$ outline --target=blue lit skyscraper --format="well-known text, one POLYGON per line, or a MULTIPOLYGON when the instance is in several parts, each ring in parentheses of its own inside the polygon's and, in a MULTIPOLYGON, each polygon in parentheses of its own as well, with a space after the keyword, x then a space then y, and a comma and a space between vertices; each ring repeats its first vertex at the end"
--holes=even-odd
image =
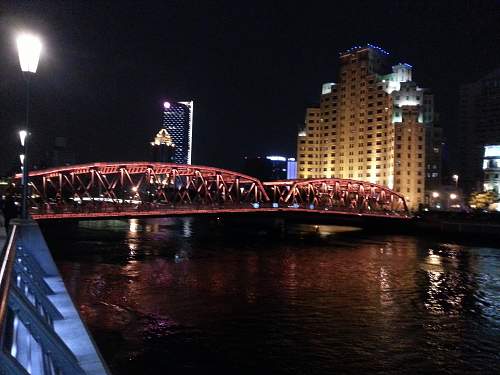
POLYGON ((175 163, 182 164, 191 164, 192 146, 193 107, 193 101, 188 102, 164 102, 163 123, 163 128, 166 129, 172 140, 175 145, 175 150, 173 159, 175 163))

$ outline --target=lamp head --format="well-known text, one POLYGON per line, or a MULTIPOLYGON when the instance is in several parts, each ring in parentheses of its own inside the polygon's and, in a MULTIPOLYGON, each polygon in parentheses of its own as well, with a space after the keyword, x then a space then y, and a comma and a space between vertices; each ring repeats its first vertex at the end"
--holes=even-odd
POLYGON ((42 47, 41 41, 39 37, 35 35, 27 33, 21 33, 16 39, 21 69, 24 72, 36 73, 37 68, 42 47))
POLYGON ((26 130, 21 130, 20 132, 19 130, 19 135, 20 141, 22 146, 24 147, 25 143, 25 140, 28 134, 26 130))

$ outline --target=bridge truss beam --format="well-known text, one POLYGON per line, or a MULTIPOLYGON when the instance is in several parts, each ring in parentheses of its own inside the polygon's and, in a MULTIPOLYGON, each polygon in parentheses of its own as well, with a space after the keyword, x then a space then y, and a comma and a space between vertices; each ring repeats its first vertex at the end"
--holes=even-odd
POLYGON ((221 169, 199 166, 157 163, 132 162, 134 163, 97 163, 30 172, 30 184, 32 189, 31 204, 36 208, 36 212, 49 212, 78 210, 97 211, 103 210, 107 211, 161 209, 165 209, 186 206, 196 207, 219 206, 235 206, 270 201, 261 182, 252 177, 221 169))
POLYGON ((210 167, 164 163, 133 162, 95 163, 30 172, 31 200, 31 213, 36 219, 49 218, 101 217, 112 216, 155 215, 204 214, 211 211, 218 212, 239 210, 246 212, 253 209, 280 210, 300 209, 368 215, 408 216, 409 212, 403 196, 386 187, 368 182, 335 178, 325 179, 272 181, 263 183, 255 178, 232 171, 210 167))

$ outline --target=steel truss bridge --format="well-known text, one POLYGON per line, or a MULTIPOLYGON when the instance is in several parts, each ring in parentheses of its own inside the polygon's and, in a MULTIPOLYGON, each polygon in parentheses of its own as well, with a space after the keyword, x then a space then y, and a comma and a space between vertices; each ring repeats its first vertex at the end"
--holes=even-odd
MULTIPOLYGON (((344 215, 402 219, 409 218, 409 212, 403 196, 385 187, 367 182, 343 179, 284 180, 280 181, 262 182, 253 177, 224 169, 202 166, 144 162, 101 162, 34 171, 30 173, 30 186, 31 190, 30 211, 32 217, 37 220, 48 219, 71 219, 150 216, 186 216, 206 214, 271 213, 319 214, 323 216, 344 215)), ((18 185, 21 176, 16 175, 18 185)))
MULTIPOLYGON (((393 219, 409 219, 408 211, 404 197, 384 187, 366 182, 338 179, 294 180, 262 182, 252 177, 222 169, 200 166, 139 162, 123 163, 94 163, 30 172, 30 212, 33 219, 69 219, 145 216, 162 216, 235 213, 247 215, 251 213, 292 214, 304 216, 314 214, 326 217, 353 217, 393 219)), ((108 375, 109 371, 95 346, 70 297, 37 223, 32 219, 16 220, 11 225, 8 237, 0 231, 0 374, 19 375, 37 374, 50 375, 108 375)), ((16 176, 19 187, 20 176, 16 176)))

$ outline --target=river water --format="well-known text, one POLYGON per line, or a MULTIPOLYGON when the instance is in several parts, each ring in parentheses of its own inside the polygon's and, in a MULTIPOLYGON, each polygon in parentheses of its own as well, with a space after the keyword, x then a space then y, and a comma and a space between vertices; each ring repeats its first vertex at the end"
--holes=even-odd
POLYGON ((400 373, 487 374, 500 373, 500 248, 461 245, 422 236, 380 235, 344 227, 260 223, 186 218, 168 219, 86 221, 69 225, 49 224, 43 230, 68 288, 113 374, 192 374, 221 373, 244 374, 325 374, 400 373))

